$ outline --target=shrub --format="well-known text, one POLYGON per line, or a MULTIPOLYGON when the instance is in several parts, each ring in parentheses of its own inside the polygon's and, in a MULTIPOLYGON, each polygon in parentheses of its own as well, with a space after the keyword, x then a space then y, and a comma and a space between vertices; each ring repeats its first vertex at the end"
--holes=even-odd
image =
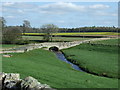
POLYGON ((10 28, 5 28, 2 33, 2 43, 7 44, 14 44, 19 41, 22 40, 22 34, 20 30, 18 28, 14 27, 8 27, 10 28))

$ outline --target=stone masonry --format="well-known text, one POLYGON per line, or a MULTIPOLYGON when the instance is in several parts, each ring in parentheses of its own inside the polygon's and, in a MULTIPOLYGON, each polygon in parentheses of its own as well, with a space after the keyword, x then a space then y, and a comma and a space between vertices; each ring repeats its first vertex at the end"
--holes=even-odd
POLYGON ((46 84, 42 84, 39 82, 34 78, 30 76, 29 76, 22 80, 21 78, 20 80, 20 75, 16 73, 0 73, 0 90, 56 90, 50 87, 50 86, 46 84))

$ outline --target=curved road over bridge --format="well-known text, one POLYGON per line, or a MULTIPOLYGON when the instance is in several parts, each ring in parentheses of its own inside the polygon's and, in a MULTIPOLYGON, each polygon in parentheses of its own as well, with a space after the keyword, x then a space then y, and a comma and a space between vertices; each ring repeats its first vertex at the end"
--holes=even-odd
POLYGON ((9 49, 0 51, 0 53, 21 53, 36 49, 41 48, 46 48, 44 49, 49 50, 49 48, 54 46, 60 49, 60 50, 63 49, 72 47, 83 43, 88 43, 92 41, 104 40, 111 39, 109 38, 96 38, 87 40, 80 41, 66 42, 55 42, 57 43, 53 42, 54 43, 49 42, 36 44, 29 44, 25 46, 14 48, 9 49))

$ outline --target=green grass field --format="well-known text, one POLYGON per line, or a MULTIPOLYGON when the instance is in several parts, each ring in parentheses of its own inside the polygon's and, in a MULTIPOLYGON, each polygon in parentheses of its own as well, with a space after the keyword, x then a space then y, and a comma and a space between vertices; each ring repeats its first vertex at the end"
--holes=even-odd
POLYGON ((0 46, 4 49, 7 49, 20 46, 24 46, 25 45, 21 45, 11 44, 3 44, 0 46))
POLYGON ((3 63, 3 72, 11 73, 20 73, 21 77, 23 78, 28 76, 32 76, 37 79, 42 83, 45 83, 55 88, 117 88, 118 86, 118 80, 116 79, 109 78, 97 76, 83 72, 77 71, 73 69, 72 69, 70 65, 65 63, 65 62, 58 60, 54 53, 52 52, 40 49, 36 49, 38 50, 29 51, 31 52, 21 53, 17 54, 17 53, 12 54, 13 56, 9 58, 3 57, 2 61, 3 63))
POLYGON ((10 44, 2 44, 2 48, 9 48, 17 46, 18 45, 10 44))
POLYGON ((119 44, 120 38, 116 39, 113 39, 100 41, 95 41, 91 43, 103 44, 107 44, 114 45, 120 44, 120 42, 119 44))
MULTIPOLYGON (((99 75, 106 75, 106 76, 118 78, 118 47, 112 46, 107 46, 93 45, 95 46, 88 44, 83 44, 72 48, 63 50, 63 51, 68 59, 77 61, 78 64, 79 62, 79 66, 93 73, 95 73, 99 75)), ((118 40, 110 39, 112 40, 99 41, 100 44, 102 42, 107 43, 109 42, 109 44, 114 44, 118 43, 116 41, 118 40), (113 42, 110 41, 115 41, 113 42)))
MULTIPOLYGON (((93 39, 91 38, 86 38, 74 37, 53 37, 53 41, 75 41, 82 40, 93 39)), ((31 41, 38 40, 43 40, 43 37, 41 36, 23 36, 22 35, 23 39, 28 40, 33 40, 31 41)))

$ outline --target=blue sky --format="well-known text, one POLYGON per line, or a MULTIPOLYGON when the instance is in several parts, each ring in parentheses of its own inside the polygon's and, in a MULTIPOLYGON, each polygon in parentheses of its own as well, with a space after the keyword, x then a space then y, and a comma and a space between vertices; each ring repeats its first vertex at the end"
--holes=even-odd
POLYGON ((18 25, 22 25, 24 19, 30 21, 32 27, 39 27, 43 25, 44 24, 54 24, 58 26, 59 27, 73 28, 77 27, 92 26, 118 26, 118 3, 116 2, 15 2, 6 2, 2 3, 2 16, 6 19, 7 23, 8 26, 12 25, 14 26, 18 25))

